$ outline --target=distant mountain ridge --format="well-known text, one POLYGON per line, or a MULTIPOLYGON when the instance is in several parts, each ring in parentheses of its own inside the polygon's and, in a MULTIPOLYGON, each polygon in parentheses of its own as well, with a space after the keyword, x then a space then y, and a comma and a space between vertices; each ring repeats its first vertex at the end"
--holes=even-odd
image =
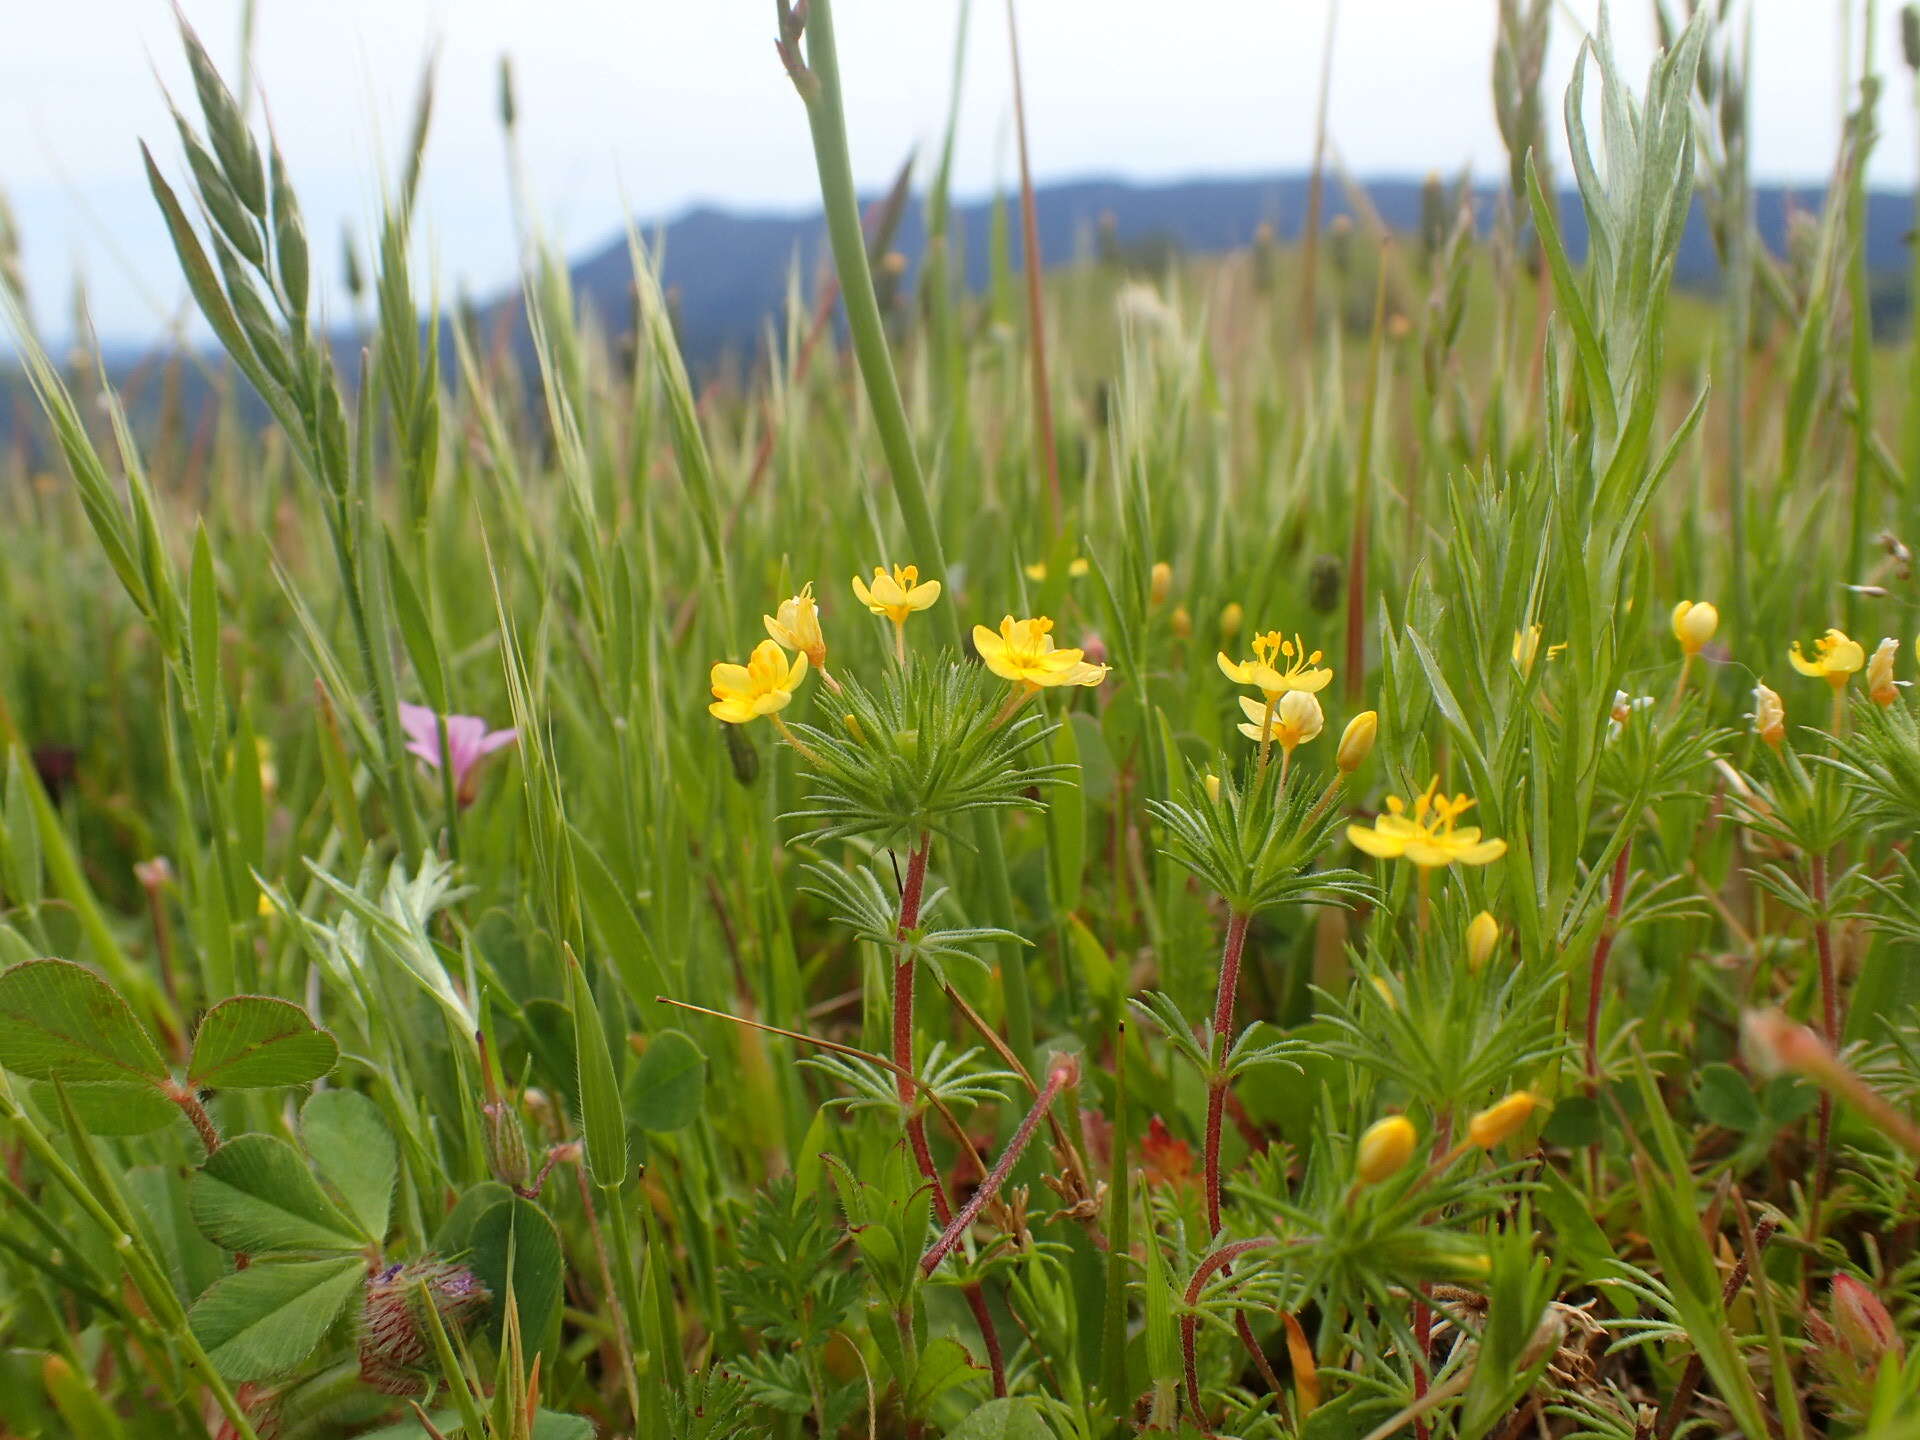
MULTIPOLYGON (((1049 266, 1085 257, 1108 218, 1112 240, 1129 249, 1158 243, 1197 256, 1249 245, 1263 223, 1283 242, 1299 237, 1306 217, 1309 180, 1303 173, 1151 184, 1096 178, 1047 184, 1035 190, 1040 250, 1049 266)), ((827 243, 820 213, 753 214, 702 206, 641 233, 664 240, 663 282, 676 295, 679 332, 691 363, 707 365, 728 351, 744 352, 759 343, 767 319, 783 305, 788 271, 796 256, 809 278, 827 243)), ((631 273, 627 243, 622 236, 572 265, 575 292, 612 320, 628 315, 631 273)), ((1875 273, 1906 274, 1913 199, 1904 192, 1876 191, 1868 194, 1868 263, 1875 273)), ((1819 186, 1756 186, 1755 219, 1766 246, 1777 254, 1785 248, 1790 212, 1818 209, 1823 193, 1819 186)), ((993 200, 982 199, 955 206, 953 217, 968 284, 977 289, 987 282, 993 200)), ((1423 181, 1391 176, 1362 183, 1367 204, 1395 231, 1414 231, 1420 226, 1423 181)), ((1719 269, 1697 198, 1676 259, 1676 283, 1693 288, 1712 285, 1719 269)), ((917 198, 908 206, 895 246, 916 270, 925 248, 924 211, 917 198)), ((1569 250, 1577 257, 1585 254, 1587 225, 1575 191, 1560 195, 1561 225, 1569 250)), ((1505 197, 1505 188, 1485 183, 1470 191, 1476 218, 1484 229, 1505 197)), ((1353 214, 1345 189, 1330 180, 1326 189, 1325 218, 1353 214)), ((1014 223, 1010 237, 1016 266, 1020 263, 1021 229, 1014 223)))

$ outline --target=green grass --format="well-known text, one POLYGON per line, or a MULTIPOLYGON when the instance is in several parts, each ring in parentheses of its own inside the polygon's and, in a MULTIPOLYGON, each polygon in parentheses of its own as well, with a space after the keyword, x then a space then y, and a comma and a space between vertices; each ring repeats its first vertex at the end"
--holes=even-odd
POLYGON ((308 240, 278 156, 188 34, 197 91, 150 175, 196 301, 226 353, 217 405, 128 424, 91 363, 50 361, 13 311, 45 420, 0 470, 0 1432, 28 1437, 1055 1437, 1910 1436, 1920 1397, 1919 983, 1920 706, 1911 651, 1868 669, 1876 640, 1915 633, 1920 463, 1903 409, 1920 357, 1854 329, 1866 283, 1850 207, 1836 203, 1783 258, 1763 254, 1746 218, 1737 27, 1702 14, 1644 78, 1620 76, 1604 43, 1582 63, 1576 178, 1597 246, 1573 265, 1524 154, 1552 107, 1527 77, 1545 6, 1513 7, 1494 81, 1517 188, 1494 229, 1387 238, 1365 225, 1147 274, 1089 259, 1047 276, 1044 366, 1001 226, 985 294, 949 283, 944 167, 927 197, 936 241, 916 284, 876 294, 847 160, 827 2, 781 32, 814 137, 847 327, 804 287, 744 376, 689 377, 642 238, 632 345, 575 309, 560 258, 528 249, 533 366, 468 323, 420 327, 409 222, 427 103, 369 264, 379 319, 353 375, 315 332, 308 240), (723 725, 707 705, 809 581, 824 643, 776 717, 723 725), (1696 180, 1746 282, 1713 297, 1668 295, 1669 264, 1696 180), (1303 638, 1314 701, 1275 702, 1222 672, 1269 631, 1303 638), (849 581, 897 563, 943 588, 898 628, 856 602, 849 581), (1103 674, 998 655, 1000 617, 1039 617, 1103 674), (406 706, 518 733, 468 774, 421 762, 463 741, 406 706), (1836 687, 1789 663, 1832 625, 1861 643, 1836 687), (1685 655, 1670 617, 1682 599, 1718 607, 1711 639, 1685 655))

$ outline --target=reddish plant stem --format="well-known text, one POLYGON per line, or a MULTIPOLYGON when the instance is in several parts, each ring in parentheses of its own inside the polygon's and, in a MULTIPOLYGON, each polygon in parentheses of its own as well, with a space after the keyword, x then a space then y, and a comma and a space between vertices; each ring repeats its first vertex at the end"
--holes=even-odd
POLYGON ((1202 1423, 1203 1414, 1197 1367, 1197 1316, 1191 1313, 1207 1280, 1216 1273, 1225 1269, 1241 1254, 1273 1244, 1272 1238, 1262 1237, 1228 1244, 1208 1255, 1196 1270, 1187 1287, 1185 1298, 1189 1311, 1180 1321, 1185 1373, 1190 1409, 1196 1424, 1202 1423))
POLYGON ((169 1082, 162 1092, 182 1110, 193 1126, 208 1156, 212 1156, 222 1145, 222 1138, 205 1107, 190 1087, 176 1082, 169 1082))
POLYGON ((1046 1084, 984 1182, 977 1187, 962 1210, 948 1221, 942 1235, 923 1256, 920 1265, 923 1274, 930 1274, 957 1244, 1001 1187, 1030 1142, 1043 1117, 1066 1084, 1073 1078, 1074 1068, 1069 1061, 1054 1066, 1046 1084))
MULTIPOLYGON (((1412 1315, 1413 1331, 1416 1344, 1413 1375, 1413 1396, 1416 1404, 1427 1395, 1431 1344, 1432 1310, 1423 1298, 1415 1301, 1412 1315)), ((1414 1423, 1416 1440, 1426 1440, 1430 1432, 1424 1415, 1416 1418, 1414 1423)), ((1422 1286, 1422 1294, 1426 1294, 1426 1287, 1422 1286)))
POLYGON ((1600 1083, 1598 1028, 1604 993, 1604 979, 1623 904, 1632 849, 1631 835, 1622 844, 1611 873, 1607 913, 1592 959, 1585 1042, 1586 1067, 1589 1093, 1597 1093, 1600 1083))
MULTIPOLYGON (((1815 908, 1814 928, 1822 1012, 1822 1035, 1830 1052, 1839 1053, 1841 1025, 1840 997, 1827 908, 1829 894, 1827 860, 1824 854, 1810 857, 1810 889, 1815 908)), ((1818 1244, 1823 1194, 1830 1177, 1833 1100, 1831 1091, 1822 1087, 1817 1118, 1816 1168, 1809 1207, 1808 1240, 1818 1244)))
MULTIPOLYGON (((1241 963, 1250 915, 1236 911, 1231 915, 1224 941, 1218 992, 1212 1027, 1216 1062, 1223 1061, 1231 1040, 1241 963)), ((1217 1074, 1210 1080, 1205 1142, 1204 1173, 1210 1235, 1219 1235, 1221 1223, 1220 1143, 1227 1087, 1226 1077, 1217 1074)))
MULTIPOLYGON (((895 964, 893 983, 892 1046, 898 1097, 907 1116, 906 1134, 919 1171, 929 1186, 935 1216, 944 1227, 952 1223, 953 1211, 928 1144, 923 1116, 916 1109, 913 1033, 915 962, 910 954, 895 964)), ((932 835, 923 833, 910 853, 907 871, 902 884, 896 939, 901 942, 918 925, 932 835)), ((981 1286, 976 1280, 962 1287, 988 1354, 996 1398, 1007 1393, 1004 1356, 981 1286)))

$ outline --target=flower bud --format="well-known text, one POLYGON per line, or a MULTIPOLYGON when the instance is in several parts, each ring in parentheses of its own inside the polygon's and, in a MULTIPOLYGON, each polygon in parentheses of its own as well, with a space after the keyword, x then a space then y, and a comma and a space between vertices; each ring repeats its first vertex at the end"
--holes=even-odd
POLYGON ((1477 914, 1469 924, 1466 934, 1468 967, 1471 972, 1477 974, 1491 957, 1500 937, 1500 927, 1490 912, 1483 910, 1477 914))
POLYGON ((1777 1009, 1748 1011, 1742 1018, 1741 1029, 1744 1050, 1756 1070, 1769 1077, 1792 1071, 1817 1070, 1831 1057, 1825 1041, 1809 1027, 1792 1020, 1777 1009))
POLYGON ((1155 606, 1164 604, 1170 592, 1173 576, 1172 568, 1169 562, 1162 560, 1152 564, 1150 576, 1150 603, 1155 606))
POLYGON ((1870 1366, 1887 1356, 1899 1357, 1902 1349, 1894 1323, 1885 1305, 1873 1291, 1851 1275, 1839 1273, 1832 1278, 1830 1290, 1831 1323, 1842 1344, 1856 1357, 1870 1366))
POLYGON ((1716 607, 1707 602, 1695 602, 1683 600, 1676 605, 1672 613, 1672 630, 1684 654, 1691 656, 1698 653, 1712 638, 1717 628, 1719 616, 1716 607))
POLYGON ((491 1173, 497 1181, 517 1189, 526 1186, 533 1172, 523 1124, 516 1106, 509 1100, 502 1098, 488 1101, 482 1108, 484 1147, 491 1173))
POLYGON ((1223 643, 1231 640, 1239 634, 1244 624, 1244 608, 1238 601, 1229 603, 1221 610, 1219 618, 1219 629, 1223 643))
POLYGON ((1362 766, 1369 757, 1377 736, 1378 716, 1375 710, 1366 710, 1354 716, 1348 723, 1343 731, 1336 754, 1336 764, 1341 773, 1350 774, 1362 766))
POLYGON ((428 1260, 408 1264, 392 1264, 368 1277, 364 1287, 358 1350, 362 1377, 371 1387, 388 1394, 417 1393, 425 1388, 425 1371, 434 1352, 424 1307, 431 1305, 449 1334, 456 1334, 485 1308, 492 1295, 470 1270, 446 1261, 428 1260))
POLYGON ((1204 787, 1210 802, 1216 804, 1220 802, 1222 791, 1222 782, 1217 774, 1209 772, 1204 776, 1204 787))
POLYGON ((1370 976, 1371 983, 1388 1010, 1394 1012, 1398 1012, 1398 1002, 1392 987, 1385 978, 1379 975, 1370 976))
POLYGON ((1192 619, 1190 613, 1185 606, 1178 606, 1172 613, 1170 620, 1170 627, 1175 638, 1186 638, 1192 633, 1192 619))
POLYGON ((1400 1171, 1410 1159, 1417 1140, 1417 1133, 1413 1123, 1403 1116, 1390 1116, 1374 1123, 1361 1137, 1356 1150, 1356 1173, 1361 1182, 1369 1185, 1378 1184, 1400 1171))
POLYGON ((862 745, 866 744, 866 735, 857 717, 851 713, 842 715, 842 724, 846 731, 855 742, 862 745))
POLYGON ((1753 687, 1755 709, 1752 715, 1755 734, 1772 748, 1778 750, 1785 740, 1784 708, 1780 696, 1762 682, 1753 687))
POLYGON ((1883 707, 1890 706, 1898 696, 1898 683, 1894 678, 1894 668, 1900 641, 1891 637, 1882 639, 1870 657, 1866 670, 1866 677, 1870 698, 1874 703, 1883 707))
POLYGON ((1110 656, 1103 637, 1098 631, 1088 631, 1080 638, 1079 647, 1083 653, 1083 657, 1088 664, 1098 666, 1106 665, 1110 656))
POLYGON ((1473 1117, 1468 1126, 1468 1140, 1472 1145, 1485 1149, 1491 1149, 1516 1133, 1530 1118, 1539 1101, 1530 1091, 1521 1090, 1510 1094, 1473 1117))

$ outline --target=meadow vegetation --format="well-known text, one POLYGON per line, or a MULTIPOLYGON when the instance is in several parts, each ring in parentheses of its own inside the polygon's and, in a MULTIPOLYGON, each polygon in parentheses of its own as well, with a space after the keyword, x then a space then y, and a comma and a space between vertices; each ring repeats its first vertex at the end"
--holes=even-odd
POLYGON ((832 265, 800 270, 762 353, 718 377, 687 373, 647 236, 633 235, 633 314, 584 314, 535 226, 526 233, 524 331, 467 312, 425 323, 411 217, 432 89, 359 267, 374 323, 348 344, 277 145, 187 31, 195 85, 145 163, 196 307, 219 344, 142 374, 138 421, 86 354, 47 356, 16 290, 8 308, 40 410, 0 465, 0 1435, 102 1437, 1100 1440, 1137 1433, 1275 1440, 1920 1436, 1920 873, 1920 672, 1904 641, 1920 623, 1920 352, 1867 326, 1863 164, 1920 59, 1862 52, 1828 197, 1770 254, 1751 223, 1745 21, 1702 4, 1645 74, 1623 74, 1602 25, 1561 104, 1540 87, 1551 6, 1503 0, 1492 97, 1513 162, 1506 203, 1476 220, 1438 179, 1418 235, 1358 222, 1145 271, 1096 256, 1039 277, 1015 263, 1020 196, 1005 206, 985 292, 963 293, 947 243, 949 137, 921 187, 932 245, 909 275, 882 241, 899 202, 855 197, 828 0, 779 5, 777 44, 817 157, 832 265), (1696 203, 1711 225, 1725 280, 1714 296, 1670 294, 1671 258, 1696 203), (1589 245, 1567 253, 1548 131, 1564 129, 1589 245), (202 412, 176 401, 184 370, 207 367, 220 399, 202 412))

